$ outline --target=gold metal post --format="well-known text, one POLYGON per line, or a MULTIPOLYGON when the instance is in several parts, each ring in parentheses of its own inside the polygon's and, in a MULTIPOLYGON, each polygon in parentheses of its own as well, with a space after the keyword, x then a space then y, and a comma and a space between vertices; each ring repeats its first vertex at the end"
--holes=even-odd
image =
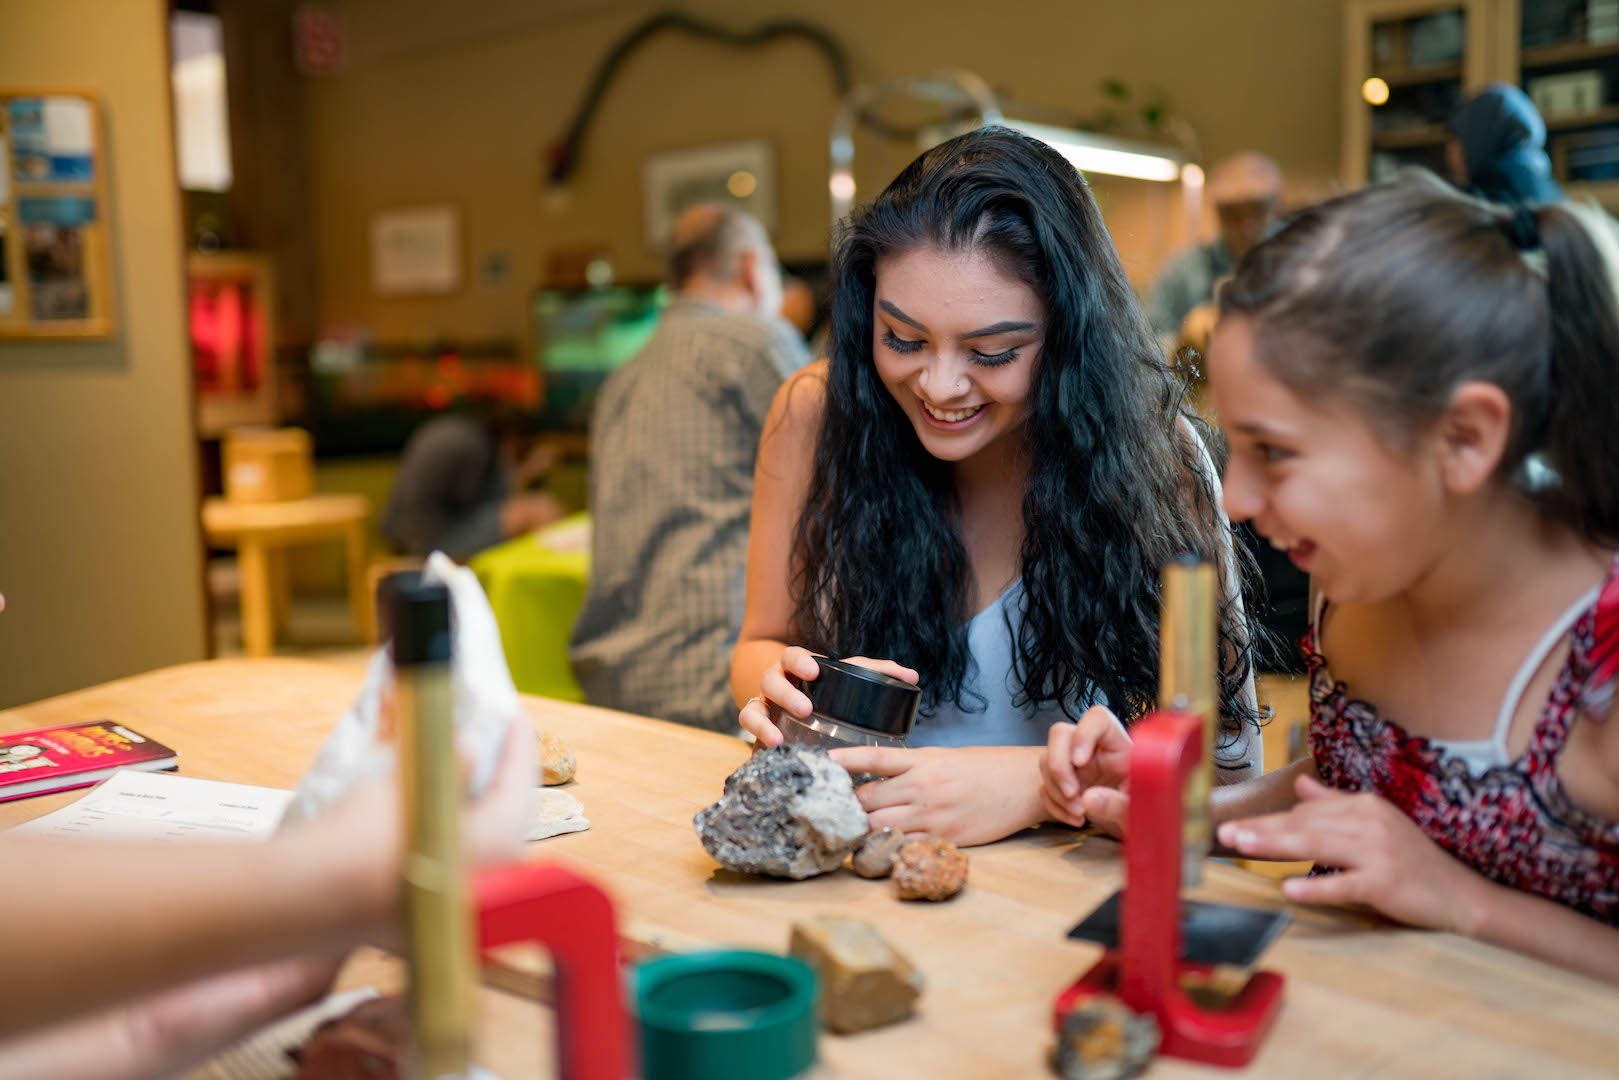
POLYGON ((1188 779, 1183 802, 1183 884, 1198 884, 1213 839, 1210 800, 1213 771, 1214 732, 1219 725, 1217 603, 1218 579, 1212 565, 1187 561, 1169 564, 1163 571, 1159 708, 1200 717, 1203 729, 1203 755, 1188 779))
POLYGON ((397 683, 400 714, 400 747, 406 830, 405 899, 414 1053, 413 1080, 437 1080, 467 1076, 475 999, 473 925, 460 836, 460 780, 451 714, 449 664, 423 663, 399 667, 397 683))

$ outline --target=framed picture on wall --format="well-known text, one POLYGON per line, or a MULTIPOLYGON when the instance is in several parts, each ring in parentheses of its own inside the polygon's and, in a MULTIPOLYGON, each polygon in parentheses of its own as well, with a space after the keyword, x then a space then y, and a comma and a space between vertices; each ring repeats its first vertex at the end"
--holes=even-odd
POLYGON ((644 200, 647 244, 652 251, 664 251, 674 222, 682 210, 699 202, 724 202, 733 204, 755 216, 772 234, 777 226, 776 162, 772 145, 763 139, 659 153, 648 158, 644 168, 644 200))
POLYGON ((102 156, 99 104, 92 95, 75 92, 0 89, 0 338, 108 337, 114 330, 105 165, 102 156))

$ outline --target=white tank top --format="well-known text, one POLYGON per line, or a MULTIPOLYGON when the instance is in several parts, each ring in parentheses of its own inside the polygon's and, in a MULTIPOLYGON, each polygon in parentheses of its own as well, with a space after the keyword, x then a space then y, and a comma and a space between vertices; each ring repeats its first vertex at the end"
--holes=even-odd
MULTIPOLYGON (((969 663, 962 696, 966 709, 947 702, 930 714, 919 714, 908 743, 913 747, 1010 746, 1045 745, 1051 724, 1069 719, 1056 703, 1048 702, 1037 708, 1013 705, 1018 691, 1012 664, 1015 635, 1023 617, 1023 590, 1020 578, 967 624, 969 663)), ((1216 763, 1227 768, 1247 768, 1257 776, 1262 769, 1262 746, 1252 725, 1244 725, 1241 735, 1234 739, 1224 735, 1217 736, 1216 763)), ((1099 691, 1072 709, 1076 718, 1092 705, 1108 703, 1099 691)))
MULTIPOLYGON (((1012 704, 1018 689, 1013 671, 1013 640, 1022 619, 1022 585, 1019 579, 967 624, 969 662, 961 696, 966 709, 946 701, 935 712, 919 714, 908 742, 914 747, 943 746, 1045 745, 1051 724, 1067 718, 1054 702, 1033 710, 1012 704)), ((1088 701, 1074 712, 1076 716, 1096 701, 1088 701)))

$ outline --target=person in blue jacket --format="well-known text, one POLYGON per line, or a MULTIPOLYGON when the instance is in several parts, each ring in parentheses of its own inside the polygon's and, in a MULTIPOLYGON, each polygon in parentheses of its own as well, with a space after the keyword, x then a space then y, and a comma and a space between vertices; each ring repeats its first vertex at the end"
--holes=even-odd
POLYGON ((1532 101, 1516 86, 1495 82, 1459 106, 1448 122, 1453 137, 1447 145, 1447 158, 1454 180, 1466 191, 1492 202, 1513 206, 1535 206, 1563 200, 1564 195, 1552 176, 1551 163, 1546 150, 1546 125, 1532 101))

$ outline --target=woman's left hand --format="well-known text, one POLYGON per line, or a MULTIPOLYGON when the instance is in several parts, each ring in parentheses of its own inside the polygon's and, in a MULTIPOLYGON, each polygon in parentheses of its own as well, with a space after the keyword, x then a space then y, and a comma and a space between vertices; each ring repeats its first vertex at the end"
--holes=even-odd
POLYGON ((830 758, 853 773, 871 773, 885 778, 859 786, 856 792, 875 829, 887 826, 906 832, 931 833, 962 846, 985 844, 1038 824, 1042 818, 1040 760, 1044 747, 895 748, 845 747, 830 751, 830 758))
POLYGON ((1306 775, 1295 781, 1299 802, 1286 812, 1230 821, 1218 826, 1219 841, 1243 856, 1263 859, 1316 861, 1340 870, 1330 875, 1291 878, 1283 883, 1284 894, 1291 900, 1304 903, 1369 905, 1392 919, 1415 926, 1471 934, 1473 902, 1484 879, 1437 846, 1398 808, 1375 794, 1339 792, 1306 775))

